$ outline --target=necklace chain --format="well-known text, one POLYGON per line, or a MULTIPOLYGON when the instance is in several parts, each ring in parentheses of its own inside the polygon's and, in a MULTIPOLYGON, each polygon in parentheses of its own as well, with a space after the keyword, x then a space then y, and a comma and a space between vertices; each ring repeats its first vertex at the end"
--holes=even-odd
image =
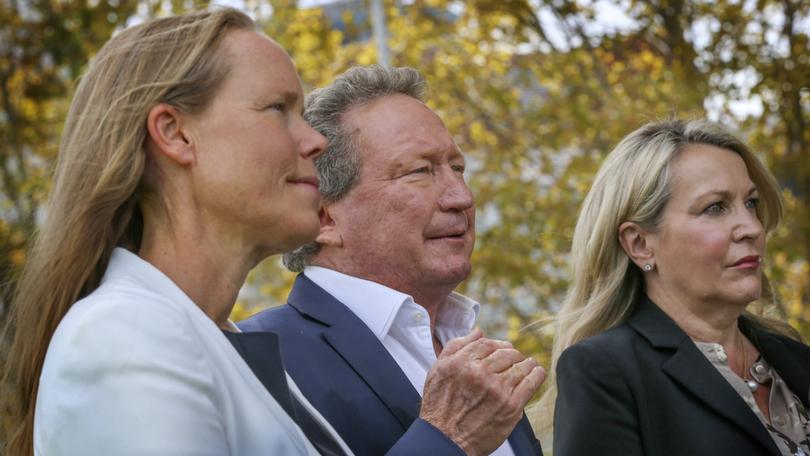
POLYGON ((741 378, 752 393, 758 389, 759 383, 750 373, 747 367, 747 359, 745 349, 745 342, 741 332, 737 332, 740 343, 740 351, 742 358, 742 365, 741 378), (751 378, 746 378, 746 374, 750 374, 751 378))

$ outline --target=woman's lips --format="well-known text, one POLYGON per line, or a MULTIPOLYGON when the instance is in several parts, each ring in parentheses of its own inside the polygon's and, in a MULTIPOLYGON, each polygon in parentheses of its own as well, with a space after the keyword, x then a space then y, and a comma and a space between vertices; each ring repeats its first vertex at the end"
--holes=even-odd
POLYGON ((760 267, 761 263, 761 257, 757 255, 751 255, 742 258, 736 262, 732 266, 733 268, 744 269, 755 269, 760 267))

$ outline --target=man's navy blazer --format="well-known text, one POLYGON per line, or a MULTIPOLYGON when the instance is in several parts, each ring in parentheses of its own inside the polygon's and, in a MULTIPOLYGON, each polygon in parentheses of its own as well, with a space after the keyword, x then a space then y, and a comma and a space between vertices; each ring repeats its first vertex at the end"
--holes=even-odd
MULTIPOLYGON (((297 278, 286 305, 264 311, 238 324, 243 331, 270 331, 279 334, 283 361, 286 369, 307 398, 333 426, 356 455, 409 454, 442 455, 463 454, 462 450, 430 424, 418 418, 421 397, 392 357, 368 327, 342 303, 302 274, 297 278)), ((508 438, 516 455, 541 455, 542 451, 525 415, 508 438)))

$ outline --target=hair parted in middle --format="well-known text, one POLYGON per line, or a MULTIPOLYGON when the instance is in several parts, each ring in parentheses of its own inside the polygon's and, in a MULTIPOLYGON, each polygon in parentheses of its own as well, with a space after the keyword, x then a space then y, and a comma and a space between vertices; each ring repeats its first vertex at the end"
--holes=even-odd
MULTIPOLYGON (((361 162, 354 131, 349 131, 344 123, 344 115, 354 108, 387 96, 401 94, 423 101, 427 86, 425 80, 417 70, 409 67, 386 67, 378 65, 354 67, 341 74, 328 86, 313 91, 306 97, 304 118, 313 128, 325 136, 328 142, 326 151, 316 159, 315 164, 320 182, 319 189, 325 203, 337 201, 347 194, 357 181, 360 173, 361 162)), ((309 264, 312 258, 320 250, 320 244, 312 242, 283 255, 283 264, 291 271, 300 272, 309 264)))
MULTIPOLYGON (((650 122, 626 136, 608 155, 595 176, 593 184, 583 203, 574 232, 571 250, 573 273, 571 285, 554 322, 555 331, 548 388, 530 414, 535 427, 543 437, 551 434, 553 410, 557 390, 554 375, 557 361, 564 350, 580 341, 624 323, 631 315, 644 285, 643 272, 626 254, 619 241, 619 226, 625 222, 633 222, 652 232, 656 231, 672 192, 671 165, 678 153, 690 145, 703 144, 727 149, 739 155, 744 161, 747 171, 759 194, 757 216, 767 233, 773 230, 782 218, 783 204, 780 189, 774 177, 747 146, 719 124, 705 120, 650 122)), ((763 317, 747 314, 748 318, 767 329, 791 336, 795 335, 785 325, 763 317)), ((763 287, 769 286, 765 280, 763 287)))

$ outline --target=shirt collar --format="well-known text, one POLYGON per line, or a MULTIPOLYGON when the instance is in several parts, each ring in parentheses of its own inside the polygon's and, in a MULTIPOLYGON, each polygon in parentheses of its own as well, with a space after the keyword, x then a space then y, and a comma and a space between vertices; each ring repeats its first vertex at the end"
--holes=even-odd
POLYGON ((413 301, 412 297, 400 292, 375 282, 351 276, 331 269, 315 266, 307 266, 303 272, 307 277, 339 301, 345 305, 381 340, 387 335, 402 304, 408 300, 413 301))
POLYGON ((465 296, 459 293, 453 292, 448 297, 438 316, 437 322, 437 326, 468 326, 468 330, 472 330, 479 313, 480 307, 480 303, 465 296))
MULTIPOLYGON (((351 310, 375 335, 381 341, 389 332, 403 306, 408 302, 408 307, 416 304, 411 296, 375 282, 359 278, 326 268, 315 266, 307 266, 303 272, 307 277, 351 310)), ((436 329, 442 339, 441 334, 467 334, 474 326, 480 307, 479 303, 458 293, 453 292, 448 297, 437 316, 436 329)))

